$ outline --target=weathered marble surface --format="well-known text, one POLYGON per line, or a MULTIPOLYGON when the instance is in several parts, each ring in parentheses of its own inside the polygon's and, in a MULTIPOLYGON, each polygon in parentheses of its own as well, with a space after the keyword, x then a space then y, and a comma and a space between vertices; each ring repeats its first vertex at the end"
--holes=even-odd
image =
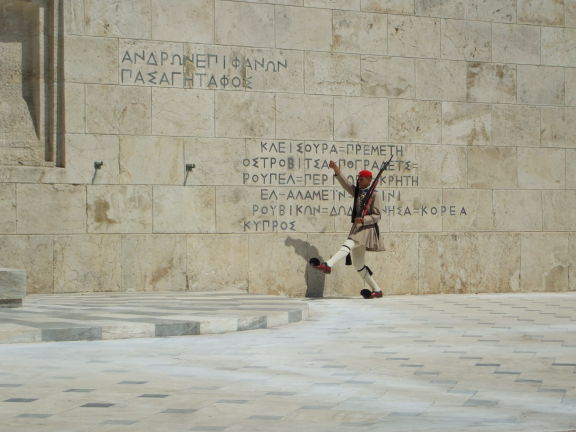
POLYGON ((492 38, 493 42, 492 51, 492 60, 496 62, 508 63, 527 64, 540 64, 540 29, 534 26, 528 25, 498 24, 494 23, 492 26, 492 38))
POLYGON ((225 1, 215 1, 215 42, 219 44, 270 47, 274 47, 275 35, 275 31, 274 22, 275 6, 267 4, 255 4, 225 1))
POLYGON ((521 23, 537 25, 553 25, 560 26, 564 25, 564 0, 558 0, 548 1, 546 0, 518 0, 518 22, 521 23))
POLYGON ((86 229, 86 189, 84 185, 49 184, 17 184, 18 203, 17 207, 18 233, 29 234, 83 233, 86 229))
POLYGON ((85 22, 85 33, 92 36, 108 36, 123 37, 145 39, 151 37, 151 15, 150 0, 84 0, 85 22))
POLYGON ((182 41, 198 43, 212 43, 214 39, 214 13, 213 0, 152 0, 151 4, 152 30, 152 39, 157 40, 182 41))
POLYGON ((414 2, 410 0, 361 0, 361 6, 363 11, 370 12, 384 13, 397 14, 405 14, 410 15, 414 14, 414 2))
POLYGON ((576 108, 572 107, 541 107, 541 145, 545 147, 576 148, 576 128, 574 127, 576 119, 576 108))
POLYGON ((64 0, 63 4, 64 6, 64 26, 65 34, 68 35, 72 34, 75 35, 80 35, 84 34, 84 18, 85 14, 84 9, 84 0, 64 0))
POLYGON ((441 124, 442 106, 440 102, 418 101, 395 99, 389 100, 389 118, 390 138, 392 141, 405 143, 423 143, 436 144, 441 142, 442 128, 441 124))
POLYGON ((0 183, 0 233, 5 234, 11 234, 16 233, 16 226, 17 222, 16 215, 17 206, 16 199, 16 184, 4 184, 0 183))
POLYGON ((441 54, 442 58, 457 60, 484 61, 491 61, 492 33, 492 27, 490 23, 456 20, 443 19, 441 22, 442 36, 442 47, 441 54))
POLYGON ((333 98, 329 96, 279 94, 276 97, 276 137, 280 139, 329 140, 333 139, 333 98))
POLYGON ((440 211, 442 203, 442 189, 410 188, 412 189, 402 189, 400 199, 393 203, 397 210, 390 216, 390 232, 427 232, 442 231, 442 215, 440 211), (436 209, 435 213, 432 208, 436 209), (410 212, 408 215, 407 208, 410 212), (399 214, 398 209, 401 209, 399 214))
POLYGON ((523 233, 521 237, 522 264, 521 269, 521 282, 520 289, 525 292, 536 291, 567 291, 569 287, 568 274, 569 262, 568 258, 569 240, 568 236, 564 233, 523 233))
POLYGON ((574 47, 574 41, 576 37, 576 29, 568 28, 550 28, 542 27, 542 63, 550 65, 555 65, 569 67, 576 67, 576 50, 574 47))
POLYGON ((8 235, 4 236, 0 236, 0 254, 3 266, 26 270, 27 274, 27 294, 40 293, 52 293, 54 280, 53 253, 53 241, 51 236, 29 236, 8 235), (33 260, 30 256, 30 251, 34 251, 33 260))
POLYGON ((576 149, 566 149, 566 189, 576 189, 576 149))
POLYGON ((388 140, 388 100, 383 98, 336 97, 334 100, 334 139, 344 141, 381 142, 388 140))
MULTIPOLYGON (((334 26, 333 35, 332 50, 336 52, 356 53, 365 54, 383 55, 387 54, 387 16, 382 14, 353 12, 351 11, 333 10, 333 20, 334 26)), ((350 3, 348 0, 344 2, 350 3)))
POLYGON ((411 57, 434 58, 439 58, 440 54, 441 38, 440 40, 441 27, 440 20, 435 18, 389 15, 388 28, 388 51, 390 55, 411 57))
POLYGON ((415 0, 415 14, 419 16, 425 16, 438 17, 451 18, 466 19, 466 8, 467 4, 466 0, 445 0, 441 1, 433 0, 415 0))
POLYGON ((466 19, 510 23, 516 22, 517 12, 517 0, 466 0, 466 19))
POLYGON ((152 93, 152 134, 157 135, 180 136, 214 136, 214 92, 207 90, 177 89, 166 88, 153 88, 152 93))
POLYGON ((564 85, 564 68, 558 67, 519 65, 517 66, 518 92, 518 102, 523 104, 544 105, 564 105, 565 90, 564 85))
POLYGON ((121 291, 121 237, 113 235, 81 235, 79 236, 55 236, 54 241, 54 293, 69 292, 121 291))
POLYGON ((275 11, 276 48, 308 50, 329 51, 332 45, 332 11, 325 9, 302 8, 286 6, 276 6, 275 11))
POLYGON ((416 90, 415 94, 417 99, 425 99, 455 101, 467 101, 467 63, 462 61, 434 60, 416 60, 416 90))
POLYGON ((516 148, 510 147, 472 147, 468 149, 468 183, 471 188, 488 188, 492 189, 513 188, 518 187, 518 182, 517 167, 518 165, 516 148))
POLYGON ((576 27, 576 1, 574 0, 566 0, 564 1, 565 5, 565 25, 568 27, 576 27))
POLYGON ((454 212, 447 212, 443 216, 443 231, 490 231, 494 230, 493 198, 492 190, 484 189, 443 189, 443 205, 448 208, 454 206, 454 212), (461 212, 463 207, 466 214, 461 212))
POLYGON ((536 147, 540 146, 540 109, 537 107, 522 105, 509 105, 497 104, 492 106, 492 143, 497 146, 521 146, 536 147))
MULTIPOLYGON (((243 184, 243 174, 246 170, 243 164, 244 158, 252 156, 246 153, 246 140, 242 139, 222 138, 183 138, 184 150, 184 160, 185 164, 192 164, 196 166, 186 175, 186 185, 190 186, 199 185, 207 186, 217 184, 239 185, 243 184), (216 159, 218 164, 213 164, 216 159)), ((247 140, 259 149, 261 139, 247 140)))
POLYGON ((305 88, 307 93, 334 95, 359 96, 361 91, 360 76, 360 56, 352 54, 343 54, 316 52, 306 52, 305 57, 305 88))
POLYGON ((273 68, 269 68, 272 72, 267 71, 266 69, 253 67, 251 70, 245 68, 247 77, 250 79, 250 89, 257 91, 275 92, 304 93, 304 51, 294 50, 279 50, 263 48, 245 49, 245 58, 250 60, 254 65, 257 59, 273 59, 288 66, 277 66, 275 73, 273 68))
POLYGON ((145 185, 100 185, 87 187, 87 226, 88 232, 95 233, 151 233, 153 217, 152 187, 145 185))
POLYGON ((436 145, 424 146, 418 145, 416 148, 416 161, 420 161, 417 171, 419 178, 419 186, 426 187, 453 188, 467 188, 467 153, 466 148, 452 146, 436 145))
POLYGON ((222 137, 232 137, 236 138, 247 137, 274 137, 275 117, 274 119, 275 95, 268 93, 255 93, 218 91, 215 95, 215 135, 222 137))
POLYGON ((202 187, 172 186, 155 186, 153 190, 153 229, 155 233, 216 233, 215 209, 215 188, 207 186, 202 187))
POLYGON ((21 304, 22 300, 26 295, 27 273, 24 269, 0 268, 0 307, 7 306, 9 307, 21 304))
POLYGON ((462 145, 491 145, 492 127, 491 105, 477 103, 473 104, 444 102, 442 105, 442 118, 443 122, 442 129, 442 141, 445 144, 462 145))
POLYGON ((565 99, 566 105, 576 106, 576 68, 565 69, 565 99))
POLYGON ((517 86, 516 77, 516 66, 512 65, 493 63, 480 63, 472 62, 467 64, 467 100, 473 102, 506 103, 516 103, 516 90, 517 86))
POLYGON ((543 191, 543 229, 546 231, 576 231, 576 212, 568 210, 576 208, 576 190, 565 190, 553 191, 551 190, 543 191))
POLYGON ((74 83, 66 83, 65 90, 65 99, 67 104, 75 108, 66 110, 65 115, 66 128, 68 133, 85 133, 86 129, 85 96, 85 88, 84 84, 74 83))
POLYGON ((487 285, 494 292, 518 291, 520 282, 521 261, 520 256, 520 235, 504 233, 462 233, 460 234, 421 234, 419 240, 419 279, 420 283, 419 290, 420 294, 449 293, 473 293, 483 291, 487 285))
POLYGON ((98 184, 117 184, 119 181, 119 138, 115 135, 85 134, 68 134, 66 137, 66 168, 64 177, 67 182, 77 183, 98 184), (100 169, 96 170, 94 165, 95 161, 104 163, 100 169))
POLYGON ((361 77, 362 95, 368 97, 406 97, 410 98, 414 97, 415 91, 415 76, 414 59, 395 57, 362 56, 361 61, 361 77))
POLYGON ((559 149, 527 148, 518 148, 518 180, 520 188, 533 189, 565 189, 565 170, 563 169, 565 158, 565 149, 559 149))
MULTIPOLYGON (((360 10, 361 4, 361 0, 304 0, 300 0, 301 4, 303 2, 303 6, 308 7, 327 8, 341 10, 353 10, 357 11, 360 10)), ((288 4, 291 1, 289 0, 281 0, 276 3, 288 4)), ((299 1, 297 0, 291 0, 292 2, 299 1)))
POLYGON ((543 226, 542 215, 542 196, 540 191, 534 190, 494 190, 493 196, 494 204, 495 229, 499 231, 541 231, 543 226))
POLYGON ((66 58, 65 79, 70 82, 112 84, 118 83, 118 68, 117 57, 118 43, 117 39, 109 38, 100 38, 76 36, 66 36, 64 43, 64 54, 66 58))

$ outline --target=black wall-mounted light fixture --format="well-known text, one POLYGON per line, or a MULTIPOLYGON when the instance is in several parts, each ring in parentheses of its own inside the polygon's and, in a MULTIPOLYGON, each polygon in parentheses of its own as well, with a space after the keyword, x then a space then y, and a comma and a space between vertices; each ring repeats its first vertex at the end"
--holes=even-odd
POLYGON ((95 170, 97 170, 101 169, 104 164, 104 162, 102 161, 96 161, 95 160, 94 165, 95 170))

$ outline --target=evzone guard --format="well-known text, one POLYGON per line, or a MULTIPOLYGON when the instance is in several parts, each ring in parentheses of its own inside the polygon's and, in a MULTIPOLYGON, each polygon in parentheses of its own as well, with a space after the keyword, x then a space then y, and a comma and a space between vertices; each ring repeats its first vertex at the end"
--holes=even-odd
POLYGON ((371 171, 363 170, 358 173, 357 184, 353 185, 343 176, 340 169, 334 161, 330 161, 329 167, 334 171, 334 175, 343 188, 354 197, 351 222, 352 226, 347 239, 336 253, 330 259, 323 263, 317 258, 310 259, 310 263, 314 268, 327 274, 331 273, 332 268, 337 262, 346 257, 348 265, 351 256, 351 262, 363 280, 369 285, 371 289, 362 289, 361 294, 365 299, 382 297, 382 291, 374 279, 372 270, 365 263, 365 251, 378 252, 385 250, 380 234, 378 224, 381 217, 381 199, 375 188, 383 172, 391 162, 391 157, 383 166, 374 180, 371 171))

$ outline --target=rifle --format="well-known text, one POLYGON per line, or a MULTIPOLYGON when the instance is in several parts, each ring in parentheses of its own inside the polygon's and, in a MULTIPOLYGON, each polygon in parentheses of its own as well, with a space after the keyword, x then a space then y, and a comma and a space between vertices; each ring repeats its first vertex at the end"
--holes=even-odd
MULTIPOLYGON (((377 175, 372 182, 369 188, 366 200, 365 199, 364 205, 360 212, 361 217, 365 217, 370 207, 376 187, 384 171, 387 169, 391 162, 393 156, 391 156, 389 160, 383 163, 383 164, 377 175)), ((356 214, 355 210, 357 198, 359 190, 358 185, 356 185, 355 198, 354 202, 354 206, 352 218, 352 223, 355 223, 356 214)))

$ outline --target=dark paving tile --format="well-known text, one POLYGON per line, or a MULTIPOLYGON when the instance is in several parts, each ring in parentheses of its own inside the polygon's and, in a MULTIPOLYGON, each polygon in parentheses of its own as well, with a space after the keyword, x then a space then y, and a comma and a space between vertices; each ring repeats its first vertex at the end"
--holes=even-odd
POLYGON ((48 414, 32 413, 24 413, 19 415, 18 414, 17 418, 25 418, 38 419, 42 419, 47 418, 52 416, 52 414, 48 414))
POLYGON ((106 420, 99 424, 108 425, 132 425, 138 422, 135 420, 118 420, 108 419, 110 420, 106 420))
POLYGON ((11 399, 4 400, 4 402, 17 403, 30 403, 35 401, 39 399, 29 398, 9 398, 11 399))
POLYGON ((20 387, 23 385, 21 384, 0 384, 0 388, 13 388, 20 387))
POLYGON ((473 407, 481 406, 484 407, 492 407, 497 405, 499 401, 490 400, 470 399, 464 403, 464 406, 473 407))
POLYGON ((197 411, 197 409, 169 409, 162 411, 162 413, 173 414, 189 414, 193 413, 197 411))
POLYGON ((84 393, 88 393, 96 390, 94 389, 69 389, 64 391, 65 392, 71 392, 84 393))
POLYGON ((276 416, 258 415, 253 415, 247 418, 254 420, 274 421, 282 420, 283 416, 276 416))
POLYGON ((196 335, 200 333, 200 323, 191 321, 189 322, 161 322, 155 324, 155 336, 160 337, 174 336, 191 335, 196 335))
POLYGON ((83 405, 80 407, 95 408, 106 408, 116 405, 112 403, 88 403, 83 405))
POLYGON ((166 394, 165 394, 143 394, 138 397, 143 398, 165 398, 170 396, 166 394))
POLYGON ((68 341, 91 340, 102 340, 102 329, 97 327, 71 327, 63 328, 42 328, 42 341, 48 342, 51 341, 68 341))
POLYGON ((216 403, 227 404, 245 404, 249 402, 248 400, 234 400, 223 399, 216 401, 216 403))
POLYGON ((128 381, 122 381, 117 383, 119 384, 136 385, 140 385, 145 384, 149 381, 132 381, 126 380, 128 381))

